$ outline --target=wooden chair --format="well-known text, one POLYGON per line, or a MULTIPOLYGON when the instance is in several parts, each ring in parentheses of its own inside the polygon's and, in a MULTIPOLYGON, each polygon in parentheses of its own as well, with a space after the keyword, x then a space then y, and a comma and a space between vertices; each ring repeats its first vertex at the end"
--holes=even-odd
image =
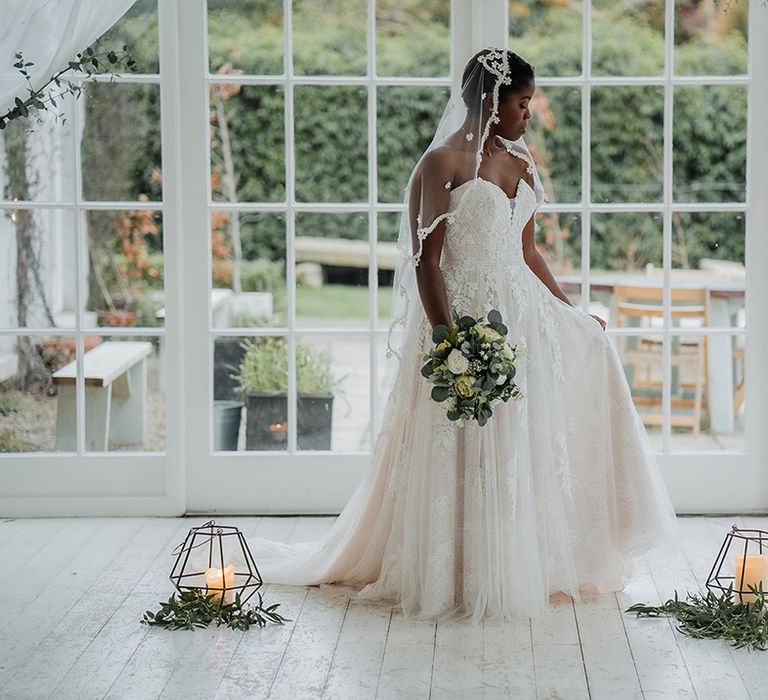
MULTIPOLYGON (((613 294, 613 317, 617 327, 638 327, 638 336, 617 336, 620 354, 626 371, 628 365, 634 369, 628 375, 635 405, 651 408, 638 412, 646 425, 660 426, 662 422, 661 375, 663 364, 662 340, 646 334, 651 328, 659 327, 663 316, 663 288, 659 286, 616 284, 613 294)), ((674 381, 675 373, 688 376, 678 376, 677 391, 673 392, 671 422, 672 427, 690 427, 694 436, 700 434, 701 416, 707 389, 707 350, 706 335, 672 337, 671 360, 674 381), (690 413, 675 412, 674 409, 691 408, 690 413), (683 395, 686 390, 694 392, 692 399, 683 395)), ((697 325, 707 326, 709 314, 709 298, 707 289, 700 287, 676 287, 671 289, 671 324, 679 326, 684 319, 697 325)))

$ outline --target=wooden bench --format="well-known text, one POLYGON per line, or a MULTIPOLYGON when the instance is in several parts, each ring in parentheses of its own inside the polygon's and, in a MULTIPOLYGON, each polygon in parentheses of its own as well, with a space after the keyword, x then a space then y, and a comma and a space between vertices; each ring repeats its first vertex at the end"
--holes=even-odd
MULTIPOLYGON (((330 238, 300 236, 295 239, 295 256, 296 262, 313 262, 323 265, 330 265, 342 267, 367 268, 369 264, 369 240, 354 240, 330 238)), ((394 270, 397 262, 397 245, 393 242, 383 242, 379 241, 376 245, 376 257, 378 269, 387 270, 394 270)))
MULTIPOLYGON (((151 342, 105 341, 84 354, 86 446, 87 451, 104 451, 120 444, 140 444, 144 443, 147 388, 146 359, 152 352, 151 342)), ((57 450, 69 451, 76 449, 77 422, 76 405, 76 362, 72 361, 52 375, 58 394, 56 434, 55 445, 57 450)))

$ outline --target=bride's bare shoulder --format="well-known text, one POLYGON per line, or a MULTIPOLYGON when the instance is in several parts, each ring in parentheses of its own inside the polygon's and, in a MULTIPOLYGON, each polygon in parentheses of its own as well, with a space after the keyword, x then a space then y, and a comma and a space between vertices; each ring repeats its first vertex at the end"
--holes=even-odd
POLYGON ((466 156, 460 150, 450 146, 444 145, 440 145, 430 150, 423 155, 416 168, 415 172, 421 179, 434 177, 449 180, 453 180, 454 175, 458 172, 466 156))

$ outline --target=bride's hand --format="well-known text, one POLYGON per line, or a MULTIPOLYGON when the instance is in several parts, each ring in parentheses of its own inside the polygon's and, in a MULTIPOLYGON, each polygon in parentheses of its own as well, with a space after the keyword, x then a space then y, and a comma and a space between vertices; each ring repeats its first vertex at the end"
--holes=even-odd
POLYGON ((600 317, 594 314, 590 314, 591 317, 598 321, 598 322, 601 326, 604 331, 606 326, 606 321, 600 317))

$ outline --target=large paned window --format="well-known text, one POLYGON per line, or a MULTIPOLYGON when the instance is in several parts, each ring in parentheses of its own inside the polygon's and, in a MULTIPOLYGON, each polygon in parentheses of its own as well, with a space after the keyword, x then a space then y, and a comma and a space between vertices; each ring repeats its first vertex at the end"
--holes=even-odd
POLYGON ((537 86, 527 138, 549 200, 537 213, 536 244, 574 305, 603 317, 679 513, 765 508, 768 492, 743 485, 764 483, 767 362, 756 351, 768 341, 768 278, 758 268, 767 255, 768 137, 760 130, 768 120, 768 9, 762 3, 660 0, 636 3, 523 0, 139 0, 101 40, 102 45, 129 46, 141 66, 140 73, 87 81, 80 99, 68 98, 31 130, 14 121, 0 134, 0 506, 17 514, 282 513, 338 513, 370 464, 385 397, 381 394, 399 215, 407 176, 434 133, 451 86, 472 54, 486 46, 507 46, 534 65, 537 86))

